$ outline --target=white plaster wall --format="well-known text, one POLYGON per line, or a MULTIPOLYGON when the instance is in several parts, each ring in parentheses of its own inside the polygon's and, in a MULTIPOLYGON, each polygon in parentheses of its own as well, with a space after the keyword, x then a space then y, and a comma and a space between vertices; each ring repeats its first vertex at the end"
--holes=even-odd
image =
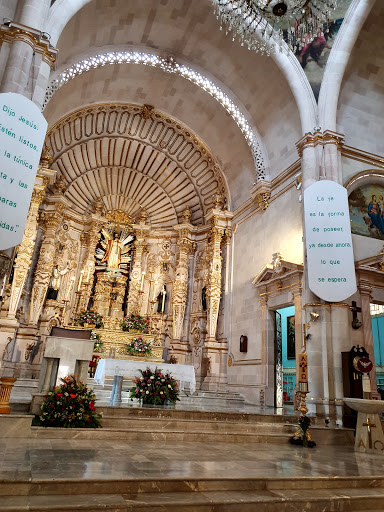
POLYGON ((295 188, 291 188, 283 195, 271 203, 267 210, 263 213, 259 212, 238 224, 233 235, 233 270, 231 324, 231 336, 229 350, 234 360, 234 365, 228 369, 228 381, 231 386, 239 385, 239 391, 251 399, 258 398, 256 385, 261 385, 262 369, 259 362, 250 360, 262 358, 261 333, 261 313, 258 293, 254 286, 252 281, 265 265, 271 263, 273 252, 280 252, 285 260, 295 263, 303 263, 302 224, 301 203, 298 202, 298 196, 295 188), (243 334, 248 336, 248 353, 239 353, 239 338, 243 334), (249 361, 251 365, 235 365, 239 361, 249 361))
POLYGON ((345 134, 346 144, 379 155, 384 155, 384 145, 382 136, 384 129, 384 41, 383 33, 384 19, 384 4, 381 0, 376 2, 365 23, 352 52, 344 77, 339 98, 337 131, 345 134))

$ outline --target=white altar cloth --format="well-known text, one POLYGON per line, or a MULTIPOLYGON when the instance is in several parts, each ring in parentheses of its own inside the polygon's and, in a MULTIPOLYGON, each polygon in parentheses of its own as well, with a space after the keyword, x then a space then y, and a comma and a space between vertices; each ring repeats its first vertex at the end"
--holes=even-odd
POLYGON ((108 375, 118 376, 137 377, 141 376, 139 370, 144 370, 149 367, 153 372, 157 368, 163 372, 168 373, 176 380, 180 382, 180 390, 184 390, 184 383, 190 383, 190 393, 193 394, 196 388, 195 371, 194 366, 190 365, 171 364, 129 360, 107 359, 109 358, 99 360, 94 379, 95 383, 104 386, 105 376, 108 375))

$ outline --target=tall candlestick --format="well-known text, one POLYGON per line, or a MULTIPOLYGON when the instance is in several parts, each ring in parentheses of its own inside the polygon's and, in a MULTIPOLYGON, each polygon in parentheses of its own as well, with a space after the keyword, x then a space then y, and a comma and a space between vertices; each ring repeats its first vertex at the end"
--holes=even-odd
POLYGON ((162 313, 164 313, 165 301, 166 292, 167 291, 163 290, 162 307, 162 313))
POLYGON ((141 283, 140 287, 140 291, 143 291, 143 287, 144 283, 145 272, 142 272, 141 283))
POLYGON ((156 294, 156 288, 158 283, 156 280, 154 283, 153 295, 152 302, 155 302, 156 294))
POLYGON ((84 272, 84 270, 81 270, 80 275, 79 281, 78 284, 78 291, 80 291, 82 280, 84 272))
POLYGON ((72 276, 70 281, 69 288, 68 287, 66 295, 65 300, 68 300, 72 287, 72 286, 74 282, 75 277, 73 276, 72 276))

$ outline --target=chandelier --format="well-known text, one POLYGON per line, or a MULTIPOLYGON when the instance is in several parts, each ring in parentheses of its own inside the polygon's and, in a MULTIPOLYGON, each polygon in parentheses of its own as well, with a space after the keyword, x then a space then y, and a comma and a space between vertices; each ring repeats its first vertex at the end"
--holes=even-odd
POLYGON ((269 55, 273 52, 276 44, 281 52, 285 48, 287 52, 291 51, 296 54, 305 46, 310 43, 317 37, 324 37, 324 31, 328 33, 328 26, 330 22, 330 15, 337 5, 337 0, 212 0, 217 17, 220 21, 220 29, 225 28, 226 34, 231 31, 233 40, 238 38, 242 46, 247 46, 250 50, 269 55), (284 40, 287 46, 283 45, 284 40))

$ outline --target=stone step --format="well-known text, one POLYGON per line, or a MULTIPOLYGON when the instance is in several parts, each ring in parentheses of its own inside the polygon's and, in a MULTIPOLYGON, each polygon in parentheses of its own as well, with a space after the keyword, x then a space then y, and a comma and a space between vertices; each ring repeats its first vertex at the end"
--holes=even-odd
POLYGON ((363 489, 339 488, 336 493, 334 489, 311 489, 289 490, 282 488, 271 491, 265 490, 246 490, 230 491, 226 490, 187 492, 139 493, 135 492, 124 494, 86 494, 76 495, 71 494, 28 496, 2 496, 0 507, 0 512, 22 512, 31 510, 42 512, 72 512, 81 510, 89 512, 109 511, 118 512, 136 511, 145 512, 213 512, 264 512, 306 512, 347 511, 356 512, 360 510, 368 511, 383 510, 384 492, 383 488, 363 489))

